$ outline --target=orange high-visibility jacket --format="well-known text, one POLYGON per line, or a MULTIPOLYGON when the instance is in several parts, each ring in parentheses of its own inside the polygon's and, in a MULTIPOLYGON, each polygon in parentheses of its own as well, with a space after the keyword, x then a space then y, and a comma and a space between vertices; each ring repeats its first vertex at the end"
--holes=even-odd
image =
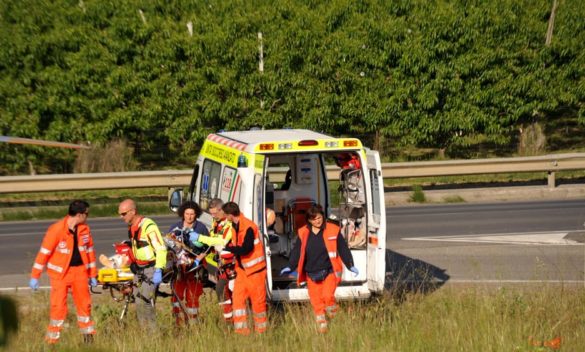
MULTIPOLYGON (((327 222, 324 230, 323 231, 323 238, 338 284, 341 280, 343 268, 343 263, 337 251, 337 239, 340 232, 340 228, 337 225, 327 222)), ((304 270, 304 265, 307 241, 310 231, 309 226, 305 226, 298 230, 298 235, 301 242, 300 256, 298 264, 298 284, 306 282, 306 273, 304 270)))
POLYGON ((262 241, 259 236, 259 231, 257 225, 252 221, 242 216, 239 217, 238 231, 236 236, 232 237, 232 244, 242 247, 248 228, 252 228, 254 233, 254 249, 249 253, 240 257, 242 267, 247 274, 252 274, 266 268, 266 262, 263 245, 262 241))
MULTIPOLYGON (((47 273, 51 279, 62 279, 67 271, 70 263, 73 252, 74 238, 69 232, 67 224, 68 216, 51 225, 48 229, 42 242, 41 247, 36 257, 31 274, 31 278, 39 278, 46 264, 47 267, 47 273)), ((94 249, 93 240, 91 235, 89 226, 85 224, 78 224, 77 229, 78 247, 80 255, 90 278, 97 277, 96 259, 94 249)))

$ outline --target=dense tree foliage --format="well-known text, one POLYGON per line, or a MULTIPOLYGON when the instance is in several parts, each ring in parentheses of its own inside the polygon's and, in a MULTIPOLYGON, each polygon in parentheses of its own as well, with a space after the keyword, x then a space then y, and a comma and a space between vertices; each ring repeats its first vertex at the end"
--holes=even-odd
MULTIPOLYGON (((585 7, 580 0, 558 0, 551 46, 544 44, 553 1, 522 0, 381 0, 289 1, 69 0, 21 0, 0 2, 0 135, 100 144, 120 138, 130 141, 144 169, 153 160, 165 160, 169 165, 191 159, 207 133, 221 129, 304 127, 338 135, 369 134, 394 140, 399 145, 445 148, 485 141, 498 144, 508 144, 522 125, 554 118, 563 110, 585 122, 585 7), (264 72, 259 72, 259 32, 263 34, 264 72)), ((32 166, 40 172, 71 172, 75 153, 47 148, 0 145, 0 174, 24 173, 32 166)))

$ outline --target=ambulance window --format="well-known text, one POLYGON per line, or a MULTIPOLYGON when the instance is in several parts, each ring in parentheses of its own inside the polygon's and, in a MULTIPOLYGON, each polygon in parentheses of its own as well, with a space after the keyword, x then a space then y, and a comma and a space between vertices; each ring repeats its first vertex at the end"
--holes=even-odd
POLYGON ((373 201, 373 209, 372 209, 374 214, 377 215, 381 216, 381 212, 380 197, 378 196, 380 191, 380 179, 378 176, 378 170, 372 169, 370 172, 371 186, 371 190, 373 201))
POLYGON ((237 172, 235 168, 225 167, 223 172, 220 191, 219 192, 219 198, 226 202, 231 201, 235 202, 239 204, 240 193, 241 187, 241 182, 237 180, 237 172))
POLYGON ((208 204, 209 200, 217 197, 220 183, 221 164, 215 162, 208 159, 206 159, 203 164, 203 169, 202 178, 200 184, 200 198, 199 203, 202 209, 206 210, 208 208, 208 204))

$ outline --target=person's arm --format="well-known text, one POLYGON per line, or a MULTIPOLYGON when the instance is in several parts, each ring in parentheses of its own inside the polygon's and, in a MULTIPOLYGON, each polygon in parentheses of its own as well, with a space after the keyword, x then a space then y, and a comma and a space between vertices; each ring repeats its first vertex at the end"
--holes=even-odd
POLYGON ((57 236, 53 233, 51 233, 51 229, 49 228, 44 237, 40 248, 35 260, 31 273, 31 278, 39 279, 45 266, 57 245, 57 236))
POLYGON ((353 258, 346 241, 340 233, 337 238, 337 250, 343 262, 347 268, 350 268, 354 266, 354 263, 353 258))
POLYGON ((147 236, 154 250, 156 259, 155 268, 164 269, 166 265, 167 255, 167 249, 157 225, 153 222, 150 226, 148 226, 146 230, 148 231, 147 236))
POLYGON ((96 261, 96 257, 94 248, 94 244, 93 239, 88 226, 88 236, 89 240, 86 246, 86 249, 89 261, 88 265, 89 271, 89 277, 92 278, 96 278, 98 274, 97 271, 96 261))
POLYGON ((248 228, 245 235, 244 240, 241 246, 231 246, 229 245, 226 247, 224 249, 238 256, 242 256, 247 254, 253 251, 254 247, 254 232, 252 228, 248 228))
POLYGON ((296 241, 295 242, 291 251, 289 260, 288 267, 293 271, 297 270, 298 264, 300 257, 300 252, 301 244, 300 237, 297 237, 296 241))

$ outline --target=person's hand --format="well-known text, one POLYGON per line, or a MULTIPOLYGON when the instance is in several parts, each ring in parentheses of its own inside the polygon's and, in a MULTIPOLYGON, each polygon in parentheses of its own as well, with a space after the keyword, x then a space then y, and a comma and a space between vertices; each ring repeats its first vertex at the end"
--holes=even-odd
POLYGON ((198 239, 200 235, 200 234, 194 231, 191 231, 189 234, 189 240, 190 242, 195 244, 195 241, 196 243, 198 239))
POLYGON ((35 291, 39 289, 39 284, 38 279, 34 278, 31 278, 29 282, 29 287, 34 291, 35 291))
POLYGON ((158 268, 156 268, 152 280, 152 281, 154 285, 159 285, 162 281, 162 269, 158 268))
POLYGON ((198 259, 194 259, 193 266, 192 264, 192 269, 193 269, 197 268, 200 264, 200 260, 198 259))
POLYGON ((287 267, 283 268, 280 272, 280 276, 284 276, 290 274, 291 270, 291 268, 290 267, 287 267))
POLYGON ((354 266, 353 266, 348 270, 352 272, 354 277, 357 277, 359 274, 359 270, 354 266))
POLYGON ((95 278, 90 278, 89 281, 90 286, 92 287, 96 287, 98 284, 97 279, 95 278))

